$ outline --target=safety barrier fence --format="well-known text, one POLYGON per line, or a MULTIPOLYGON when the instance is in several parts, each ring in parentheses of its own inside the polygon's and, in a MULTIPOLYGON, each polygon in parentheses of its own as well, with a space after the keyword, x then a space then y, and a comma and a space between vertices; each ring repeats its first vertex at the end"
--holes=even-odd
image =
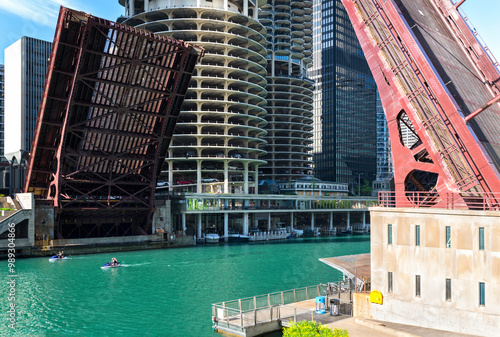
POLYGON ((442 208, 458 210, 462 209, 486 211, 500 211, 500 193, 481 193, 477 192, 465 193, 448 193, 440 195, 436 192, 402 192, 384 191, 379 193, 379 199, 378 203, 380 207, 399 207, 422 208, 442 208))

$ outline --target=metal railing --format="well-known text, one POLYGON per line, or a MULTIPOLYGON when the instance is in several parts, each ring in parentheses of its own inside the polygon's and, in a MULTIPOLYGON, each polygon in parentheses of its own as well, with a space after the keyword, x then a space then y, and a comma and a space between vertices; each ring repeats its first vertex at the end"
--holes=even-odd
POLYGON ((312 299, 318 296, 324 295, 327 287, 324 283, 318 285, 299 288, 257 296, 223 302, 212 304, 212 316, 214 327, 218 325, 237 330, 241 330, 247 326, 251 326, 275 320, 294 319, 306 315, 305 319, 314 318, 314 313, 307 309, 293 308, 286 306, 289 304, 312 299))
POLYGON ((380 207, 398 207, 421 208, 441 208, 458 210, 459 209, 464 209, 486 211, 500 211, 500 193, 482 193, 478 192, 464 193, 448 193, 440 195, 436 192, 406 192, 380 191, 378 197, 378 203, 380 207))

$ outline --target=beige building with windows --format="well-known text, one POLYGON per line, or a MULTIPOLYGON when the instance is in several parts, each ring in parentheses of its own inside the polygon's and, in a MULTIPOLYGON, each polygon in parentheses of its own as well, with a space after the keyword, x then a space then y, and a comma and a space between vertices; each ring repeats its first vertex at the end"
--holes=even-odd
POLYGON ((378 208, 371 208, 371 289, 381 291, 383 298, 383 304, 370 304, 368 317, 378 320, 400 323, 481 336, 497 336, 500 328, 500 212, 496 211, 453 210, 430 208, 378 208))

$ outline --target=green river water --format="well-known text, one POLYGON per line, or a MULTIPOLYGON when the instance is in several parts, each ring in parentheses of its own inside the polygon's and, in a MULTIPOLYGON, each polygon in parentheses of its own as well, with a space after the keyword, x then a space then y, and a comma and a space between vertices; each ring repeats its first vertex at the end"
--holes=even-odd
POLYGON ((15 330, 9 327, 10 281, 8 261, 0 261, 0 329, 0 336, 218 336, 211 328, 211 304, 218 302, 324 283, 341 279, 342 274, 317 260, 321 258, 370 252, 370 236, 346 236, 348 237, 297 239, 267 243, 204 245, 187 248, 140 251, 72 256, 70 260, 51 262, 46 258, 17 259, 15 263, 16 281, 15 291, 16 319, 15 330), (100 269, 111 257, 116 257, 125 267, 110 269, 100 269))

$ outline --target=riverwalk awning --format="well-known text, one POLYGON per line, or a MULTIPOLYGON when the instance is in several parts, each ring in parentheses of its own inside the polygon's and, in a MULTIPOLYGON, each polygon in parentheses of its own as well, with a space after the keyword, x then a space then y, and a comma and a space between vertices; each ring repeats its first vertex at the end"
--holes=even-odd
POLYGON ((370 252, 365 254, 361 254, 342 256, 327 258, 322 258, 318 260, 338 270, 342 273, 349 278, 357 278, 357 285, 360 286, 369 282, 371 274, 371 264, 370 252))

